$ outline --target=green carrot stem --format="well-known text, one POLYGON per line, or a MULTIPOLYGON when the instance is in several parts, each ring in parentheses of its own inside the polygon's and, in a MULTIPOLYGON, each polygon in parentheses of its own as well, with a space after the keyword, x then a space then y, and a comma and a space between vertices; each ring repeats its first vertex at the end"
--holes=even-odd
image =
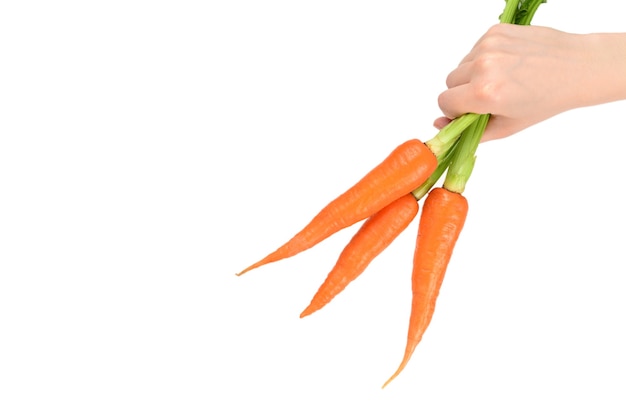
POLYGON ((466 184, 470 177, 475 163, 475 153, 490 117, 490 114, 483 114, 474 123, 463 132, 457 146, 453 156, 444 182, 443 187, 451 191, 463 194, 466 184))
POLYGON ((504 9, 502 13, 499 18, 500 23, 513 23, 516 15, 519 9, 520 3, 525 0, 506 0, 506 4, 504 9))
POLYGON ((425 142, 425 143, 438 158, 448 152, 456 142, 462 132, 476 120, 478 119, 479 115, 474 113, 467 113, 453 120, 443 128, 431 139, 425 142))
POLYGON ((519 10, 515 17, 515 23, 521 25, 529 25, 535 13, 541 4, 547 2, 547 0, 522 0, 519 10))

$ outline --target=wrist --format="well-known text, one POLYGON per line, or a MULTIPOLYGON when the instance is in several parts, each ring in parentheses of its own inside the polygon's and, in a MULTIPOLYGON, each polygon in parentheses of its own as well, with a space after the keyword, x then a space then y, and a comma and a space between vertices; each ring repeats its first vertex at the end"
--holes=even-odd
POLYGON ((626 33, 593 33, 595 34, 584 35, 586 39, 586 43, 589 53, 590 67, 587 75, 590 79, 590 83, 588 89, 590 94, 588 106, 622 100, 626 100, 626 33))

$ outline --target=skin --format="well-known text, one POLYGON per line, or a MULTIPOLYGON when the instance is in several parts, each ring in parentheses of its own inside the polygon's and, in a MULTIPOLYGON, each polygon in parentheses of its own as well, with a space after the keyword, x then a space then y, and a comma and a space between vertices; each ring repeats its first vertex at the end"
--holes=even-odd
POLYGON ((434 121, 435 128, 441 129, 452 119, 469 112, 492 115, 481 142, 507 137, 560 113, 576 108, 596 105, 626 99, 626 33, 571 34, 546 27, 498 24, 491 27, 478 41, 469 53, 446 78, 447 89, 439 95, 438 102, 444 116, 434 121))

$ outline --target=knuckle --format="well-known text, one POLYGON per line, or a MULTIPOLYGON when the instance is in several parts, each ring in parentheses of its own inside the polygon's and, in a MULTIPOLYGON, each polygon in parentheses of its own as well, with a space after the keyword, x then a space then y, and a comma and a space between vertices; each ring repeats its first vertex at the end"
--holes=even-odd
POLYGON ((490 53, 483 55, 476 59, 474 66, 475 76, 473 80, 473 94, 477 101, 487 105, 496 107, 501 104, 504 92, 509 82, 507 76, 502 70, 510 59, 506 54, 496 53, 490 53))
POLYGON ((508 42, 509 36, 509 28, 505 25, 499 24, 491 26, 480 40, 477 45, 477 50, 481 53, 485 53, 501 49, 508 42))
POLYGON ((498 103, 500 103, 501 93, 502 89, 501 84, 495 81, 482 81, 484 82, 476 83, 473 87, 473 94, 477 101, 489 107, 497 107, 498 103))
POLYGON ((500 58, 494 53, 484 53, 476 58, 474 62, 474 70, 477 75, 482 76, 491 76, 494 72, 499 66, 498 62, 500 58))
POLYGON ((495 35, 503 34, 506 29, 506 25, 503 25, 499 23, 498 23, 491 25, 486 32, 487 37, 488 36, 495 35))

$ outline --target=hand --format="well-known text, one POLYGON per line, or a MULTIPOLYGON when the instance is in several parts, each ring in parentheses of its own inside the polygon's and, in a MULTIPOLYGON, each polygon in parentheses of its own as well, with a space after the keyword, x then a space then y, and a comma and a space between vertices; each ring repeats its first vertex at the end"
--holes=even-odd
POLYGON ((584 35, 572 34, 545 27, 498 24, 489 29, 479 40, 455 70, 448 75, 446 82, 448 89, 439 95, 439 105, 445 117, 435 120, 435 126, 439 129, 446 125, 449 120, 469 112, 492 115, 483 137, 483 141, 506 137, 567 110, 626 98, 626 34, 596 34, 584 35))

